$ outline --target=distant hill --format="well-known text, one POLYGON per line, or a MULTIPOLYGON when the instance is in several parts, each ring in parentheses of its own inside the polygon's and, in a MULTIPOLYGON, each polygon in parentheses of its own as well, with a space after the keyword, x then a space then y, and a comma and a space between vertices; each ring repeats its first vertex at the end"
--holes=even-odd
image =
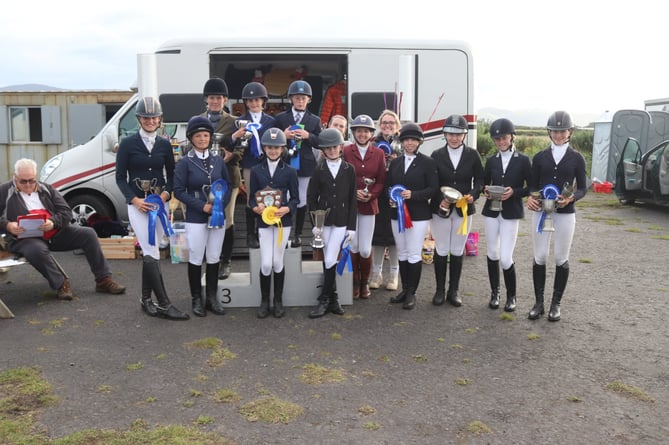
POLYGON ((21 85, 15 85, 3 87, 0 87, 0 91, 61 91, 64 89, 60 88, 38 84, 23 84, 21 85))
MULTIPOLYGON (((547 119, 554 110, 529 109, 519 110, 509 110, 489 107, 477 110, 478 119, 491 122, 502 117, 509 119, 517 126, 542 127, 546 127, 547 119)), ((586 126, 595 121, 598 115, 594 113, 590 114, 581 114, 569 113, 577 126, 586 126)))

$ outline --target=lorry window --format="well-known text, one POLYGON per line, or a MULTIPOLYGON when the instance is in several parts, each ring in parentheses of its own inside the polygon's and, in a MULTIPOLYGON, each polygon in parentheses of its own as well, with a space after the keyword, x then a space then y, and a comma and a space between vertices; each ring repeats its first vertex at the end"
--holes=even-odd
POLYGON ((386 109, 395 110, 399 109, 399 105, 396 101, 396 94, 393 92, 356 92, 351 95, 351 116, 357 116, 364 114, 368 115, 373 119, 377 120, 382 111, 386 109))
POLYGON ((133 107, 122 117, 119 123, 119 142, 126 137, 135 133, 139 130, 139 123, 135 114, 135 108, 133 107))

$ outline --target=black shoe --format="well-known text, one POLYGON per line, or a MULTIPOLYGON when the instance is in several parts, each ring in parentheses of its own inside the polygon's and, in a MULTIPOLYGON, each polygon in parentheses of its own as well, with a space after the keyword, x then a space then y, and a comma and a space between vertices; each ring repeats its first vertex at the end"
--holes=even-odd
POLYGON ((199 317, 203 317, 206 316, 206 311, 203 304, 202 305, 202 301, 201 297, 197 297, 192 299, 192 310, 193 314, 199 317))
POLYGON ((327 310, 332 313, 338 315, 343 315, 345 312, 338 301, 339 300, 334 300, 329 303, 327 307, 327 310))
POLYGON ((407 293, 404 303, 402 307, 402 308, 407 310, 411 310, 415 308, 416 300, 415 295, 412 291, 411 293, 407 293))
POLYGON ((323 300, 321 299, 318 304, 309 314, 309 318, 318 318, 324 316, 328 311, 328 301, 327 299, 323 300))
POLYGON ((457 291, 453 291, 455 292, 448 292, 447 294, 446 301, 450 304, 456 307, 460 307, 462 305, 462 301, 460 297, 458 295, 457 291))
POLYGON ((405 301, 406 297, 406 291, 404 290, 402 290, 399 294, 393 297, 391 297, 389 301, 391 304, 395 304, 402 303, 405 301))
POLYGON ((490 298, 489 307, 489 308, 494 309, 498 309, 500 304, 500 298, 499 291, 500 290, 496 289, 491 292, 490 298))
POLYGON ((301 239, 299 236, 295 235, 291 241, 291 247, 299 247, 302 245, 301 240, 301 239))
POLYGON ((228 279, 231 273, 231 262, 229 261, 223 261, 220 263, 220 267, 218 275, 218 280, 223 280, 228 279))
POLYGON ((142 311, 146 313, 149 316, 154 317, 158 316, 157 306, 155 304, 151 298, 146 298, 142 297, 140 300, 141 307, 142 311))
POLYGON ((536 303, 531 310, 528 315, 528 319, 533 320, 539 319, 544 313, 544 308, 543 303, 536 303))
POLYGON ((257 318, 261 318, 262 319, 266 318, 269 314, 269 302, 268 300, 266 301, 262 301, 257 311, 257 318))
POLYGON ((274 302, 273 314, 275 318, 282 318, 285 314, 285 313, 282 302, 275 299, 274 302))
POLYGON ((157 309, 157 313, 159 317, 172 320, 189 320, 190 316, 170 304, 167 308, 158 306, 157 309))
POLYGON ((432 300, 432 304, 435 305, 439 306, 444 304, 445 300, 445 291, 443 290, 437 290, 434 295, 432 300))
POLYGON ((514 312, 516 308, 516 297, 514 296, 509 296, 511 297, 507 297, 506 303, 504 307, 504 311, 509 312, 514 312))
POLYGON ((558 304, 551 304, 551 305, 548 316, 548 320, 552 322, 559 321, 561 317, 560 310, 560 305, 558 304))

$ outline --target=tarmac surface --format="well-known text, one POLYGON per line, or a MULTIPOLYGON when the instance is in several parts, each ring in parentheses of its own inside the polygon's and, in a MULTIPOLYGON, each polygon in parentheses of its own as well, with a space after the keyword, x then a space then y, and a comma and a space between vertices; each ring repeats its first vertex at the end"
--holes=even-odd
MULTIPOLYGON (((481 232, 478 256, 465 257, 460 293, 465 303, 461 308, 431 305, 435 277, 431 265, 424 265, 416 310, 408 311, 387 302, 395 292, 376 290, 371 300, 356 300, 343 317, 330 314, 314 321, 307 317, 310 307, 288 308, 284 319, 256 319, 255 308, 231 308, 223 317, 211 314, 180 323, 145 316, 139 309, 141 260, 110 260, 115 278, 129 288, 120 296, 97 294, 84 257, 66 253, 55 254, 70 276, 75 299, 69 302, 57 301, 44 279, 29 265, 16 266, 0 277, 0 297, 17 317, 0 320, 0 370, 33 366, 40 369, 60 401, 40 412, 36 423, 54 439, 87 428, 127 430, 137 418, 150 425, 183 424, 218 433, 240 444, 665 444, 669 442, 669 280, 669 210, 647 206, 618 206, 615 196, 589 193, 578 207, 576 232, 570 259, 571 273, 563 301, 561 322, 527 320, 532 303, 530 217, 522 221, 515 257, 518 279, 518 310, 507 320, 501 310, 489 310, 484 236, 480 214, 474 215, 474 230, 481 232), (272 396, 303 407, 302 414, 284 425, 250 421, 239 410, 245 403, 272 396), (217 362, 210 351, 193 347, 193 342, 209 338, 219 338, 228 358, 217 362), (341 381, 310 383, 307 371, 316 368, 332 371, 341 381), (225 388, 239 398, 223 404, 214 395, 225 388), (198 416, 211 416, 212 423, 197 424, 198 416), (638 391, 621 392, 620 387, 638 391)), ((186 266, 162 260, 163 276, 174 304, 190 313, 186 266)), ((249 262, 235 258, 233 271, 245 271, 249 262)), ((548 267, 547 288, 552 287, 553 269, 548 267)), ((301 283, 287 282, 285 293, 301 283)))

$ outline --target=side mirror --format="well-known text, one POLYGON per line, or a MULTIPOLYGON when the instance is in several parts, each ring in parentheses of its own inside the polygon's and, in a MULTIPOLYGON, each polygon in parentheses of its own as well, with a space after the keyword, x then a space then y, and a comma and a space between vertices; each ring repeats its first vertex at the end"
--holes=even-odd
POLYGON ((109 125, 104 131, 102 138, 103 149, 115 153, 118 151, 119 144, 118 129, 116 125, 109 125))

